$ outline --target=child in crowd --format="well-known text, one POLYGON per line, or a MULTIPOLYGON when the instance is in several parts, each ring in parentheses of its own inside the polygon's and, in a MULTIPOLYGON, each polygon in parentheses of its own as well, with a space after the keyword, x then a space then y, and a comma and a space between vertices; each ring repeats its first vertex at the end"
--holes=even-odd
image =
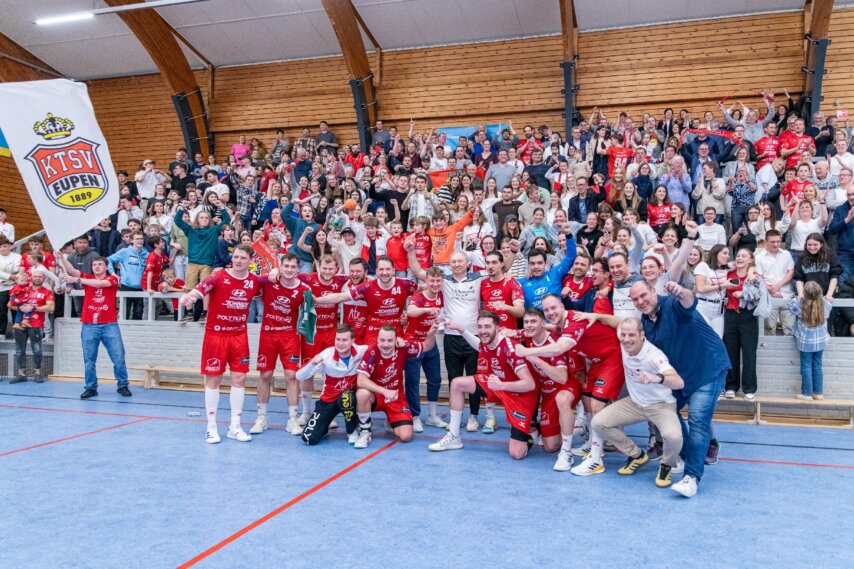
POLYGON ((821 286, 815 282, 808 282, 804 284, 802 299, 792 298, 789 303, 789 311, 795 316, 796 320, 793 330, 793 335, 800 354, 800 361, 802 384, 801 394, 796 395, 797 399, 810 400, 823 400, 823 370, 822 357, 829 340, 827 321, 832 308, 832 303, 823 296, 821 286))
MULTIPOLYGON (((16 276, 16 284, 9 290, 9 307, 15 307, 19 308, 27 303, 30 288, 29 285, 29 279, 27 275, 24 271, 19 271, 16 276)), ((30 319, 32 312, 25 313, 20 310, 13 310, 14 318, 13 329, 20 330, 30 327, 30 319)))
MULTIPOLYGON (((159 292, 163 293, 176 292, 183 292, 184 282, 182 279, 177 278, 173 269, 165 269, 162 273, 162 281, 158 287, 159 292)), ((178 299, 174 298, 171 302, 173 317, 173 319, 177 321, 178 315, 178 299)))

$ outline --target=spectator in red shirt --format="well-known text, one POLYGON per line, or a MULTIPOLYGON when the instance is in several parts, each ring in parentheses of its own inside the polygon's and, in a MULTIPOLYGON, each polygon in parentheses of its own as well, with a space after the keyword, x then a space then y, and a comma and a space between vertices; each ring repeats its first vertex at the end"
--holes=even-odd
POLYGON ((805 122, 803 118, 796 118, 793 124, 793 130, 782 133, 780 137, 781 144, 780 149, 780 155, 786 158, 786 167, 795 167, 801 162, 802 152, 809 150, 813 156, 816 152, 816 146, 813 137, 805 134, 805 122))
POLYGON ((534 128, 530 125, 525 125, 523 129, 525 140, 518 144, 516 151, 518 158, 525 164, 530 163, 532 154, 536 149, 543 150, 543 144, 534 135, 534 128))

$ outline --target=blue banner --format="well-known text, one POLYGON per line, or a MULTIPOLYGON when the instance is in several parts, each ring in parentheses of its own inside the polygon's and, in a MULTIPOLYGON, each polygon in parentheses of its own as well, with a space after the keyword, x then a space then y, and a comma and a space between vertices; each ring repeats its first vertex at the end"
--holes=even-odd
POLYGON ((4 156, 11 157, 11 153, 7 142, 3 133, 0 129, 0 156, 4 156))
POLYGON ((491 142, 502 129, 508 126, 504 124, 498 123, 497 124, 479 125, 473 126, 445 127, 437 129, 439 133, 446 133, 447 141, 446 146, 450 148, 451 153, 458 147, 459 137, 463 136, 470 138, 476 133, 478 126, 484 126, 491 142))

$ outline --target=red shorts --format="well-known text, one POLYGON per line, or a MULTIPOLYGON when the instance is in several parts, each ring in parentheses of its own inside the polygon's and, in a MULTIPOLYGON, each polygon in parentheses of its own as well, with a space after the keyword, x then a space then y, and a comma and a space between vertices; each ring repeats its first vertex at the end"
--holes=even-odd
POLYGON ((318 354, 325 349, 334 346, 336 330, 335 328, 317 330, 314 337, 314 344, 308 344, 303 336, 301 338, 301 347, 302 365, 305 365, 318 354))
POLYGON ((201 358, 201 374, 208 376, 217 376, 225 374, 227 365, 231 372, 245 373, 249 371, 250 356, 247 332, 229 334, 206 331, 203 342, 201 358))
POLYGON ((562 385, 558 385, 558 389, 550 393, 541 393, 542 397, 539 416, 540 432, 543 437, 550 437, 560 435, 560 418, 559 411, 557 407, 556 398, 559 393, 565 391, 571 394, 573 407, 580 400, 581 394, 581 386, 579 381, 574 376, 570 376, 567 382, 562 385))
POLYGON ((585 386, 584 394, 604 402, 614 401, 618 399, 625 381, 624 372, 621 356, 618 352, 616 356, 599 362, 591 363, 587 375, 587 380, 585 386))
POLYGON ((477 383, 478 388, 486 398, 487 402, 495 403, 499 402, 504 406, 507 420, 509 424, 525 434, 530 434, 531 422, 534 415, 539 398, 539 390, 522 393, 503 391, 493 391, 487 386, 488 376, 483 374, 475 374, 474 377, 477 383))
POLYGON ((387 402, 382 394, 374 393, 375 401, 372 407, 372 411, 380 412, 384 412, 392 428, 404 425, 413 425, 412 415, 404 394, 401 389, 398 399, 392 402, 387 402))
POLYGON ((378 333, 381 327, 387 325, 391 325, 395 327, 398 337, 403 337, 403 328, 400 321, 395 322, 379 323, 368 323, 364 334, 363 345, 371 346, 376 344, 377 342, 378 333))
POLYGON ((300 362, 301 344, 300 337, 295 331, 285 332, 262 332, 260 335, 256 370, 261 371, 273 371, 278 360, 281 360, 284 369, 294 371, 299 370, 300 362))

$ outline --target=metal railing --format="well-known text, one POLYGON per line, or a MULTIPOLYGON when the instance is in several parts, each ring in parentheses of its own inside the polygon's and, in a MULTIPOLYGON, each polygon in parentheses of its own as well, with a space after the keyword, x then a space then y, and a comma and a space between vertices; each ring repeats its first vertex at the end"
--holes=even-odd
POLYGON ((26 236, 22 238, 16 239, 13 245, 12 250, 17 253, 21 255, 21 250, 26 243, 31 239, 35 237, 39 237, 45 235, 45 230, 43 229, 36 232, 26 236))
MULTIPOLYGON (((846 308, 854 307, 854 299, 833 299, 831 303, 833 307, 846 308)), ((770 303, 772 308, 782 308, 786 310, 791 299, 784 299, 770 298, 770 303)), ((766 336, 765 329, 765 319, 760 317, 759 320, 759 337, 766 336)))
MULTIPOLYGON (((156 321, 155 307, 157 303, 152 301, 158 299, 171 304, 171 300, 176 299, 180 299, 184 294, 180 292, 160 293, 159 292, 151 294, 144 291, 117 291, 118 321, 126 321, 126 300, 130 298, 140 298, 148 301, 144 316, 144 321, 156 321)), ((66 293, 66 301, 64 304, 63 318, 71 318, 72 302, 72 298, 84 296, 84 291, 80 290, 73 290, 69 293, 66 293)), ((179 321, 183 318, 185 309, 179 301, 177 309, 179 321)))

